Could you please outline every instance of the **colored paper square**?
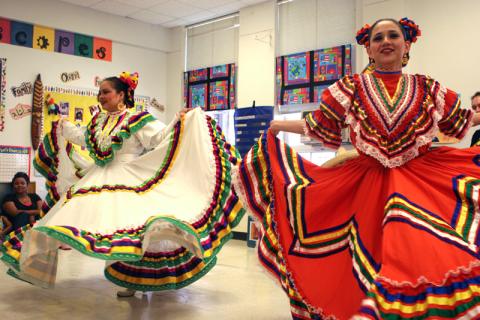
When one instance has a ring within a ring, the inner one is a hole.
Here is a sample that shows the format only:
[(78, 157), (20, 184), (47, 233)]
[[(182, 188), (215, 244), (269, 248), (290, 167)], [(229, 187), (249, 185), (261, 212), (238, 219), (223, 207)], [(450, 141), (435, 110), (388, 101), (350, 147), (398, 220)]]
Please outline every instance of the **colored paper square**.
[(230, 65), (219, 65), (210, 68), (210, 76), (213, 80), (213, 78), (226, 77), (228, 76), (228, 66)]
[(310, 56), (307, 51), (303, 53), (290, 55), (285, 57), (284, 68), (285, 81), (285, 85), (299, 84), (308, 83), (310, 79)]
[(228, 101), (229, 97), (228, 86), (228, 81), (224, 80), (225, 81), (218, 81), (211, 83), (210, 88), (210, 101), (209, 110), (223, 110), (228, 109)]
[(93, 48), (93, 38), (94, 37), (85, 35), (79, 34), (75, 34), (74, 39), (75, 45), (75, 49), (74, 54), (77, 56), (87, 57), (92, 58)]
[(190, 86), (189, 91), (189, 99), (190, 97), (189, 103), (189, 107), (192, 108), (199, 107), (203, 109), (206, 109), (207, 105), (207, 84), (197, 84), (199, 85), (194, 85)]
[(309, 98), (310, 88), (297, 88), (295, 89), (291, 89), (285, 90), (283, 100), (284, 104), (303, 104), (311, 102)]
[(74, 33), (60, 30), (55, 30), (55, 52), (58, 52), (67, 54), (71, 54), (73, 55), (75, 51), (74, 48), (75, 44), (74, 39)]
[(33, 25), (31, 24), (13, 21), (11, 21), (11, 36), (10, 43), (14, 45), (22, 46), (27, 47), (32, 47), (33, 32)]
[(203, 68), (205, 69), (200, 69), (189, 71), (189, 82), (192, 82), (206, 80), (208, 79), (208, 68)]
[(37, 49), (49, 51), (54, 51), (55, 41), (55, 33), (54, 29), (35, 25), (33, 31), (33, 45), (32, 47)]
[(0, 18), (0, 43), (10, 43), (11, 35), (11, 24), (10, 20), (2, 18)]
[(98, 38), (94, 38), (93, 41), (93, 58), (95, 59), (107, 61), (112, 61), (112, 41), (110, 40)]

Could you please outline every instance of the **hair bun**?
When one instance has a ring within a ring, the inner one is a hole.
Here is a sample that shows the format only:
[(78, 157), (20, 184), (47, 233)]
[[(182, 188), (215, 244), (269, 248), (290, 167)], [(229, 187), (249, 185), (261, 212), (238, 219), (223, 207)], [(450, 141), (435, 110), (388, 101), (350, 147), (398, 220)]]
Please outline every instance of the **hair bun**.
[(357, 43), (361, 45), (368, 46), (369, 44), (369, 34), (371, 26), (369, 24), (365, 24), (357, 33), (356, 35), (356, 39)]
[(136, 72), (132, 73), (126, 72), (122, 72), (119, 77), (120, 80), (126, 84), (127, 84), (130, 90), (135, 90), (138, 84), (138, 78), (139, 74)]
[(416, 42), (418, 37), (421, 36), (421, 31), (419, 27), (414, 21), (405, 17), (401, 19), (400, 18), (399, 22), (403, 27), (405, 31), (407, 36), (407, 40), (411, 42)]

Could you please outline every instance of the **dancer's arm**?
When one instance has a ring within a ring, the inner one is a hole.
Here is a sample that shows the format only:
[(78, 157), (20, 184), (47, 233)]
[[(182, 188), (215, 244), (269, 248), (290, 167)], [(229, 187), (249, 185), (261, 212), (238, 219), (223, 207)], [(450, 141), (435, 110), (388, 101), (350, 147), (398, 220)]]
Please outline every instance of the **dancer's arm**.
[(295, 133), (300, 134), (304, 134), (305, 132), (305, 121), (306, 120), (303, 119), (299, 120), (273, 120), (270, 122), (270, 126), (269, 130), (275, 135), (282, 131), (285, 132)]

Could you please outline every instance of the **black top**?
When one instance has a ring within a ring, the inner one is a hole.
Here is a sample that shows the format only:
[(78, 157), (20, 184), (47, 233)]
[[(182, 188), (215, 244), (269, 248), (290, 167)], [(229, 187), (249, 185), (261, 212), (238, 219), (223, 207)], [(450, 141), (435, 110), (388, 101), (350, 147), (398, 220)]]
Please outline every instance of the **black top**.
[[(37, 207), (37, 201), (41, 200), (41, 198), (35, 193), (29, 193), (28, 195), (30, 199), (32, 204), (28, 206), (27, 206), (20, 202), (15, 194), (11, 193), (12, 194), (7, 194), (4, 198), (2, 202), (2, 207), (5, 202), (10, 202), (8, 201), (14, 202), (15, 207), (19, 210), (32, 210), (41, 209)], [(6, 213), (5, 214), (8, 216)]]
[(476, 144), (480, 139), (480, 130), (477, 130), (472, 137), (471, 144), (470, 146), (472, 146)]

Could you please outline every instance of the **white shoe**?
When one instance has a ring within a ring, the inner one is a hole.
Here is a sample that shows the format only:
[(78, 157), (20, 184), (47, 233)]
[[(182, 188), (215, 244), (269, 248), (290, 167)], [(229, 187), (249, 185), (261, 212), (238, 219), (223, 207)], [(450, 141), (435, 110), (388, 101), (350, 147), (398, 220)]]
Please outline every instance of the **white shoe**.
[(125, 290), (121, 290), (117, 291), (117, 297), (131, 297), (135, 295), (136, 291), (131, 289), (123, 289)]

